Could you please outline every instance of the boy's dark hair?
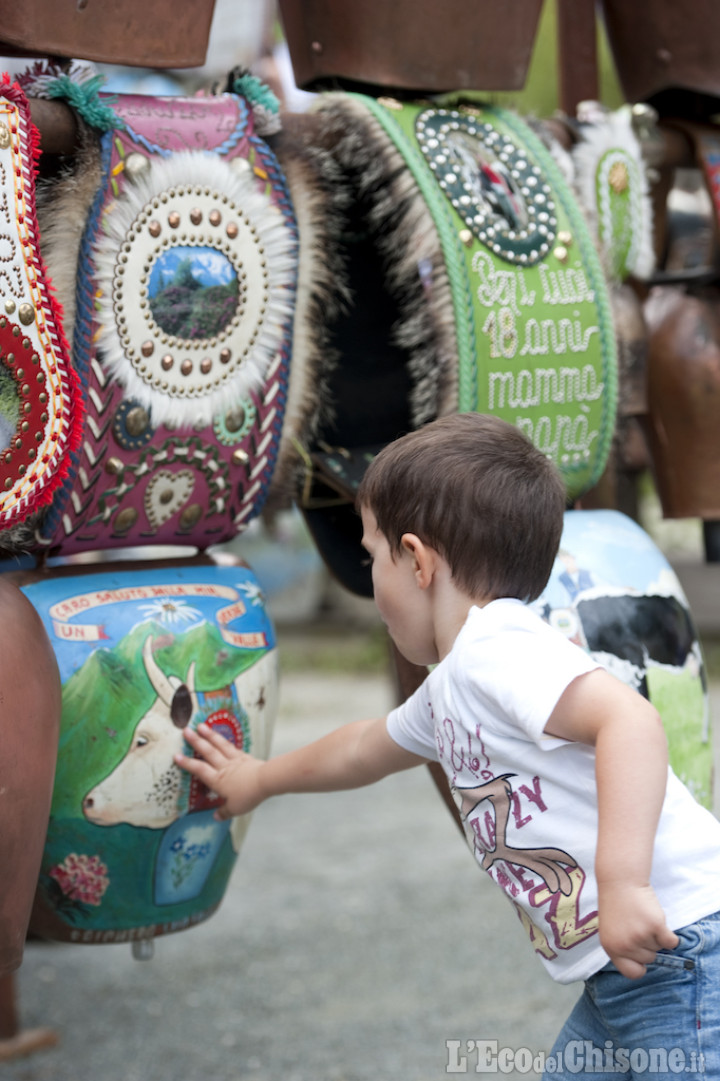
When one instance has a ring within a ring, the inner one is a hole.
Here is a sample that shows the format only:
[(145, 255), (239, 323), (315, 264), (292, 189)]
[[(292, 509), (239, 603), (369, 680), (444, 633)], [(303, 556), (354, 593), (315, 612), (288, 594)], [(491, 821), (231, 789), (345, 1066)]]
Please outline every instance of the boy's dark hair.
[(442, 418), (404, 436), (385, 447), (371, 463), (358, 490), (357, 507), (371, 510), (394, 555), (401, 553), (401, 536), (412, 532), (447, 559), (455, 584), (474, 597), (514, 597), (527, 602), (538, 597), (547, 583), (560, 542), (566, 498), (565, 485), (554, 464), (518, 429), (496, 417), (469, 412)]

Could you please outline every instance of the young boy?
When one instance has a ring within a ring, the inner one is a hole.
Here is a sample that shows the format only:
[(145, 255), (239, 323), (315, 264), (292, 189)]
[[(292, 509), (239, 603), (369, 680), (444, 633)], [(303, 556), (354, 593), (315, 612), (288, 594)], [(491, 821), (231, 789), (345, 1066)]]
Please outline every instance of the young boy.
[[(541, 594), (550, 574), (562, 532), (566, 491), (557, 470), (516, 428), (494, 417), (463, 413), (436, 421), (386, 447), (370, 465), (358, 494), (377, 607), (400, 653), (417, 665), (436, 665), (420, 688), (386, 718), (347, 724), (311, 745), (264, 762), (241, 752), (203, 726), (185, 736), (200, 758), (178, 756), (176, 761), (226, 800), (218, 818), (247, 813), (273, 794), (353, 788), (432, 759), (440, 762), (457, 797), (475, 858), (512, 900), (535, 949), (553, 977), (562, 982), (585, 980), (585, 990), (556, 1043), (553, 1055), (554, 1077), (577, 1077), (583, 1054), (595, 1053), (584, 1068), (602, 1076), (641, 1077), (650, 1066), (657, 1077), (704, 1069), (705, 1077), (720, 1077), (720, 823), (694, 800), (667, 766), (666, 743), (659, 716), (648, 701), (614, 678), (526, 606)], [(519, 793), (532, 798), (532, 813), (517, 814)]]

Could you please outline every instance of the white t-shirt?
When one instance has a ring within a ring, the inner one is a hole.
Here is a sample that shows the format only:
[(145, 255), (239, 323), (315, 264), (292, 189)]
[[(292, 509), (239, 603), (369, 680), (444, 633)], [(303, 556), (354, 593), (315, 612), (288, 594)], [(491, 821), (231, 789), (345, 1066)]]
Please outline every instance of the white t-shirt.
[[(543, 731), (560, 696), (575, 678), (598, 667), (596, 662), (517, 599), (500, 599), (482, 608), (473, 607), (451, 650), (405, 703), (391, 712), (386, 723), (391, 737), (404, 748), (441, 764), (457, 796), (475, 858), (512, 900), (534, 948), (554, 979), (564, 983), (589, 977), (609, 961), (598, 939), (597, 898), (594, 864), (597, 830), (597, 803), (593, 747), (548, 736)], [(672, 929), (680, 928), (720, 909), (720, 823), (694, 799), (671, 770), (657, 834), (651, 881)]]

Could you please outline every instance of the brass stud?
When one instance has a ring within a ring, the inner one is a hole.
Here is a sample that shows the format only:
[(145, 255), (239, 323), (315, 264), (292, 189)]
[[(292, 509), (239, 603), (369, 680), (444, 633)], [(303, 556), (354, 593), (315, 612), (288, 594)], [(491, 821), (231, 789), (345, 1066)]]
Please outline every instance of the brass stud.
[(113, 475), (120, 475), (123, 471), (123, 463), (118, 457), (111, 457), (107, 459), (104, 469), (107, 473)]
[(113, 525), (115, 533), (125, 533), (130, 530), (137, 520), (138, 516), (138, 512), (133, 508), (124, 508), (115, 518)]
[(18, 309), (18, 315), (21, 323), (26, 326), (31, 325), (35, 320), (36, 314), (34, 306), (28, 303), (22, 303)]
[(15, 302), (12, 298), (5, 301), (5, 311), (9, 314), (14, 313), (16, 306)]
[(148, 226), (148, 230), (150, 234), (153, 238), (159, 237), (161, 233), (161, 227), (160, 223), (156, 220), (152, 220)]
[(558, 261), (563, 263), (567, 262), (568, 258), (568, 253), (567, 248), (559, 244), (553, 251), (553, 255)]
[(161, 362), (161, 366), (164, 371), (168, 371), (172, 368), (174, 363), (174, 359), (172, 355), (167, 354), (162, 357)]
[(559, 244), (568, 247), (572, 244), (573, 240), (572, 233), (566, 230), (562, 230), (558, 232), (557, 237)]
[(181, 365), (181, 372), (184, 376), (188, 376), (192, 373), (193, 369), (193, 365), (191, 359), (185, 359)]
[(193, 225), (198, 226), (201, 222), (203, 217), (202, 212), (200, 208), (193, 208), (190, 213), (190, 219)]
[(0, 149), (7, 149), (11, 144), (11, 135), (8, 126), (4, 123), (0, 123)]
[(179, 227), (181, 220), (180, 215), (177, 211), (173, 211), (168, 214), (168, 223), (171, 228), (176, 229)]
[(246, 416), (245, 411), (242, 407), (238, 407), (227, 414), (225, 418), (225, 426), (228, 431), (233, 433), (239, 431), (245, 423)]
[(220, 225), (222, 218), (220, 211), (214, 208), (209, 215), (209, 220), (211, 225), (216, 226)]
[(231, 352), (229, 348), (223, 348), (220, 353), (219, 358), (222, 364), (227, 364), (231, 359)]
[(472, 232), (468, 229), (461, 229), (458, 235), (461, 243), (467, 247), (471, 245), (473, 241), (473, 236)]
[(629, 182), (629, 175), (627, 167), (624, 162), (616, 161), (610, 169), (608, 176), (608, 182), (615, 193), (620, 194), (628, 188)]
[(250, 460), (249, 454), (245, 450), (238, 448), (232, 453), (232, 462), (236, 465), (247, 465)]
[(201, 362), (200, 366), (202, 374), (207, 375), (211, 371), (212, 367), (212, 360), (208, 357), (204, 357)]
[(232, 222), (226, 226), (226, 232), (227, 236), (231, 239), (235, 239), (238, 235), (239, 229), (236, 223)]
[(144, 357), (149, 357), (153, 354), (154, 350), (154, 344), (151, 340), (147, 340), (142, 344), (141, 348), (141, 352)]
[(194, 527), (200, 520), (203, 513), (202, 506), (196, 503), (190, 505), (184, 509), (180, 517), (180, 527), (185, 530)]
[(128, 433), (132, 436), (136, 437), (142, 435), (147, 430), (149, 423), (149, 415), (146, 409), (141, 406), (135, 406), (128, 412), (125, 423)]

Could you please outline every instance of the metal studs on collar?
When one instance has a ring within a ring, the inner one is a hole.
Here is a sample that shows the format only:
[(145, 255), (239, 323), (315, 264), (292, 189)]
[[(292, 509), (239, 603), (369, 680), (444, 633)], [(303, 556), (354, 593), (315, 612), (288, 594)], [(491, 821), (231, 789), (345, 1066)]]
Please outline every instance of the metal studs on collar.
[(481, 110), (463, 111), (431, 108), (420, 114), (416, 122), (416, 134), (420, 148), (440, 187), (472, 235), (502, 259), (520, 265), (532, 265), (540, 261), (550, 250), (555, 238), (557, 219), (551, 190), (538, 167), (512, 139), (489, 121)]

